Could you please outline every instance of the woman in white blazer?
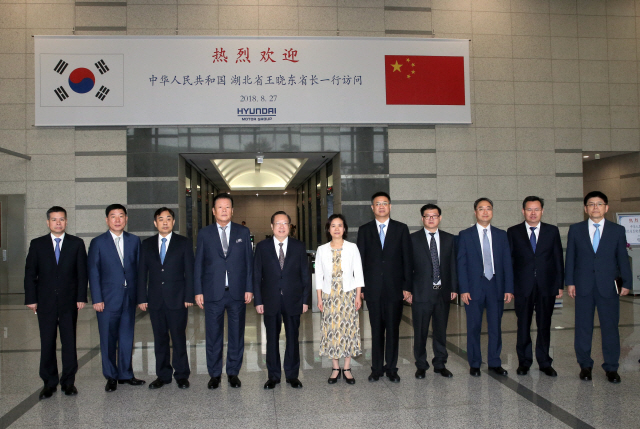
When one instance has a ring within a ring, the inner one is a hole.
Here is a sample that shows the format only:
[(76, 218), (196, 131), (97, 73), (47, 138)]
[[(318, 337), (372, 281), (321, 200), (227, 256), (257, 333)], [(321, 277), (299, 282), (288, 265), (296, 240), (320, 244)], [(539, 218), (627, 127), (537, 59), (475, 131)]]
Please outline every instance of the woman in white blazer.
[[(327, 383), (334, 385), (343, 374), (347, 384), (355, 384), (355, 380), (351, 372), (351, 358), (362, 354), (358, 312), (362, 304), (361, 292), (364, 282), (360, 254), (356, 244), (346, 241), (348, 230), (348, 226), (345, 217), (340, 214), (332, 214), (325, 225), (325, 231), (329, 242), (319, 247), (316, 254), (315, 269), (315, 276), (318, 299), (318, 307), (322, 313), (322, 335), (319, 354), (323, 356), (327, 356), (333, 360), (332, 373)], [(344, 369), (340, 369), (339, 358), (344, 358)]]

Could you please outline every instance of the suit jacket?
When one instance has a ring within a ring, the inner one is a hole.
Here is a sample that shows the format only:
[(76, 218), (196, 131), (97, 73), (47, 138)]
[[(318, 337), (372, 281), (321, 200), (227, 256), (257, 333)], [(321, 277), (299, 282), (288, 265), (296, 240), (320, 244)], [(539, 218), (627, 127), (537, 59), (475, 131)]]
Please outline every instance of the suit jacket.
[(289, 315), (298, 315), (302, 314), (303, 304), (307, 304), (311, 288), (308, 262), (305, 245), (301, 242), (289, 236), (283, 270), (281, 270), (273, 239), (266, 239), (257, 244), (254, 259), (253, 277), (254, 305), (264, 305), (264, 315), (274, 315), (282, 312)]
[(160, 309), (163, 304), (169, 309), (177, 310), (184, 308), (184, 302), (194, 303), (193, 271), (194, 267), (194, 255), (190, 241), (185, 237), (173, 232), (169, 243), (163, 265), (160, 260), (159, 247), (159, 234), (148, 238), (142, 242), (138, 267), (137, 304), (148, 303), (150, 309)]
[(563, 289), (564, 271), (562, 246), (559, 231), (556, 226), (541, 222), (539, 226), (539, 233), (534, 254), (528, 234), (528, 226), (525, 221), (509, 228), (507, 232), (511, 252), (514, 275), (514, 294), (519, 297), (527, 297), (531, 295), (536, 284), (542, 296), (556, 296), (559, 289)]
[(228, 274), (229, 292), (234, 300), (244, 300), (245, 292), (253, 292), (253, 255), (249, 229), (239, 224), (231, 222), (231, 229), (228, 238), (228, 252), (225, 258), (216, 222), (200, 230), (198, 234), (194, 273), (194, 287), (195, 295), (204, 294), (204, 301), (218, 301), (223, 298), (225, 291), (225, 274)]
[(88, 255), (88, 263), (89, 281), (93, 304), (104, 302), (106, 311), (116, 310), (121, 308), (125, 294), (129, 297), (131, 303), (135, 306), (136, 302), (137, 280), (137, 267), (140, 251), (140, 238), (127, 232), (122, 233), (124, 247), (123, 264), (120, 260), (111, 232), (107, 231), (91, 240)]
[[(480, 281), (484, 276), (484, 269), (482, 249), (476, 224), (474, 226), (460, 232), (457, 265), (459, 287), (460, 293), (470, 293), (472, 299), (483, 298), (485, 291)], [(507, 233), (491, 225), (492, 255), (495, 272), (494, 276), (497, 287), (496, 293), (499, 300), (503, 299), (505, 293), (514, 293), (514, 282), (512, 262)]]
[(77, 309), (77, 302), (87, 302), (87, 255), (83, 240), (67, 233), (62, 243), (59, 262), (56, 262), (52, 238), (50, 234), (32, 240), (26, 260), (24, 284), (25, 292), (25, 305), (38, 304), (37, 310), (43, 313), (55, 311), (68, 311)]
[(433, 267), (428, 239), (427, 239), (424, 228), (411, 234), (413, 261), (413, 271), (412, 276), (413, 282), (412, 293), (414, 302), (428, 302), (438, 299), (442, 299), (448, 303), (452, 292), (458, 293), (458, 286), (456, 266), (456, 253), (453, 235), (439, 229), (440, 248), (439, 257), (440, 266), (441, 288), (440, 290), (433, 289)]
[(412, 257), (411, 240), (408, 228), (406, 224), (390, 219), (386, 232), (384, 249), (381, 244), (375, 220), (362, 225), (358, 231), (357, 243), (361, 256), (365, 283), (366, 287), (363, 290), (366, 300), (374, 302), (382, 300), (403, 300), (403, 291), (412, 291)]
[(614, 283), (615, 278), (620, 275), (623, 281), (622, 287), (632, 290), (632, 274), (626, 248), (626, 238), (625, 227), (606, 220), (596, 253), (593, 249), (588, 228), (588, 220), (570, 226), (566, 254), (565, 277), (565, 285), (576, 285), (576, 294), (582, 296), (592, 294), (596, 289), (604, 298), (612, 298), (618, 296)]

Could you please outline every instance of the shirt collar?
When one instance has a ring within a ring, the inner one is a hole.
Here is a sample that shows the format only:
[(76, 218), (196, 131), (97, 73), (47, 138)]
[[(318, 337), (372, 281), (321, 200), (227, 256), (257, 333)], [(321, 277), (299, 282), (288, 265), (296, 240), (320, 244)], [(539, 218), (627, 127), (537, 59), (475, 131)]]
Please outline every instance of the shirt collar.
[[(605, 220), (604, 218), (598, 222), (598, 225), (601, 227), (603, 227), (605, 222)], [(595, 225), (595, 221), (594, 223), (591, 218), (588, 218), (589, 225), (590, 227)]]
[(489, 224), (486, 228), (482, 226), (478, 223), (476, 223), (477, 228), (480, 233), (483, 233), (483, 230), (486, 229), (487, 229), (490, 234), (491, 225)]
[[(275, 246), (279, 246), (280, 242), (281, 243), (274, 235), (273, 238), (273, 239)], [(287, 237), (282, 241), (283, 247), (287, 246), (288, 242), (288, 237)]]
[(382, 223), (377, 220), (377, 219), (375, 220), (377, 229), (379, 230), (380, 229), (380, 225), (384, 224), (385, 226), (385, 232), (387, 228), (388, 229), (389, 224), (390, 220), (388, 217), (386, 221)]
[(535, 225), (529, 225), (525, 220), (525, 225), (527, 230), (530, 230), (531, 227), (539, 228), (541, 223), (542, 222), (539, 222)]
[(124, 231), (122, 232), (120, 236), (118, 236), (115, 234), (110, 230), (109, 229), (110, 234), (111, 234), (113, 239), (115, 240), (115, 238), (123, 238), (124, 236)]
[(166, 238), (168, 243), (170, 241), (172, 236), (172, 232), (171, 232), (165, 237), (163, 237), (159, 234), (158, 233), (159, 239), (160, 244), (162, 242), (162, 238)]
[(54, 243), (55, 243), (55, 239), (57, 238), (61, 239), (61, 243), (63, 242), (66, 235), (66, 233), (64, 233), (59, 237), (54, 236), (53, 232), (52, 234), (51, 232), (50, 235)]
[[(427, 230), (427, 229), (423, 227), (424, 230), (426, 235), (427, 235), (428, 238), (431, 233), (431, 232)], [(435, 233), (434, 237), (439, 236), (439, 229), (437, 229)]]

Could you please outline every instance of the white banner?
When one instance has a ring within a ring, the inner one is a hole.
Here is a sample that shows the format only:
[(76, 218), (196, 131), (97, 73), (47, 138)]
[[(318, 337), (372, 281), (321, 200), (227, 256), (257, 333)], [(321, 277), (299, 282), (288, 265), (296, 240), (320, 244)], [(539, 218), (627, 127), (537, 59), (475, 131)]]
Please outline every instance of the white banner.
[(36, 126), (141, 126), (186, 125), (379, 124), (405, 124), (470, 123), (469, 40), (381, 38), (234, 37), (90, 36), (35, 36)]

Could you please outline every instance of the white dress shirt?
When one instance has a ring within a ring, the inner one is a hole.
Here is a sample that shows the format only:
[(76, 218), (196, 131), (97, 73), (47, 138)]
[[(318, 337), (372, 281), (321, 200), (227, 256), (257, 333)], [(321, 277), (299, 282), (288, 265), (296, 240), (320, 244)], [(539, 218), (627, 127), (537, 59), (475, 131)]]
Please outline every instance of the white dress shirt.
[[(279, 243), (281, 243), (274, 235), (273, 239), (275, 247), (276, 253), (277, 254), (279, 258), (280, 247)], [(285, 258), (286, 258), (288, 242), (288, 237), (286, 237), (282, 242), (283, 246), (282, 247)]]
[(529, 240), (531, 239), (531, 234), (532, 232), (530, 228), (535, 226), (535, 230), (533, 231), (535, 234), (537, 244), (539, 237), (540, 227), (541, 223), (539, 221), (539, 223), (535, 225), (531, 225), (527, 222), (525, 222), (525, 224)]
[[(596, 229), (594, 225), (595, 224), (590, 218), (588, 219), (589, 231), (590, 239), (593, 246), (593, 240)], [(598, 222), (599, 225), (600, 237), (602, 239), (603, 232), (605, 221), (604, 217), (603, 219)]]
[(388, 235), (388, 228), (390, 220), (390, 218), (386, 218), (388, 219), (385, 222), (381, 223), (376, 219), (375, 221), (376, 223), (377, 233), (379, 236), (380, 232), (380, 225), (384, 224), (385, 226), (383, 229), (385, 237), (385, 242)]
[[(118, 236), (115, 234), (110, 230), (109, 231), (111, 234), (114, 241), (114, 244), (116, 244), (116, 238), (120, 238), (118, 246), (120, 251), (123, 256), (123, 260), (124, 258), (124, 237), (122, 233)], [(125, 283), (124, 284), (126, 288), (127, 284), (126, 280), (125, 279)], [(124, 264), (124, 261), (121, 261), (122, 264)]]
[[(231, 222), (230, 222), (226, 225), (226, 229), (224, 231), (226, 236), (227, 246), (227, 251), (230, 242), (229, 241), (231, 226)], [(218, 230), (219, 235), (221, 242), (221, 246), (222, 244), (222, 236), (223, 228), (220, 224), (216, 223)], [(226, 271), (225, 276), (225, 287), (228, 287), (229, 285), (228, 277), (228, 273)], [(224, 246), (223, 249), (224, 251)]]
[[(435, 233), (433, 237), (436, 243), (437, 252), (438, 256), (438, 261), (440, 261), (440, 245), (439, 232), (439, 228)], [(432, 240), (431, 234), (425, 227), (424, 229), (427, 239), (427, 241), (429, 245), (429, 250), (431, 247), (431, 238)], [(433, 284), (435, 285), (441, 285), (441, 279), (436, 283)]]
[[(487, 234), (489, 242), (490, 248), (491, 259), (492, 267), (493, 274), (495, 274), (495, 267), (492, 248), (492, 244), (491, 225), (489, 225), (485, 228), (487, 229)], [(480, 242), (481, 246), (482, 256), (483, 258), (484, 252), (484, 246), (483, 242), (484, 234), (484, 227), (477, 223), (476, 225), (477, 227)]]
[(61, 240), (59, 244), (60, 251), (62, 248), (63, 243), (66, 233), (63, 233), (60, 237), (56, 237), (52, 232), (51, 234), (52, 242), (54, 250), (55, 253), (56, 243), (55, 239), (59, 238)]
[(172, 235), (172, 232), (171, 232), (165, 237), (163, 237), (159, 234), (158, 242), (158, 246), (159, 252), (160, 253), (162, 245), (162, 239), (165, 238), (166, 238), (165, 249), (167, 252), (169, 247), (169, 246)]

